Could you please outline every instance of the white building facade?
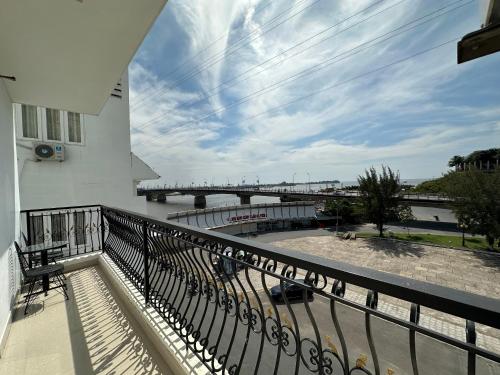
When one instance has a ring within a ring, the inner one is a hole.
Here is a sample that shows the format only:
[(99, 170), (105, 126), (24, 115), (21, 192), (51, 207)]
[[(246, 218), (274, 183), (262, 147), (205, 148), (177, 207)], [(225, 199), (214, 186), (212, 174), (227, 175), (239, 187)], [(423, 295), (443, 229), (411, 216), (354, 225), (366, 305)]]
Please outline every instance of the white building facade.
[[(166, 0), (137, 1), (133, 0), (114, 0), (88, 2), (47, 0), (42, 3), (29, 1), (4, 0), (0, 13), (0, 287), (0, 353), (8, 333), (14, 299), (19, 288), (20, 275), (13, 242), (20, 241), (20, 210), (29, 208), (87, 204), (107, 204), (142, 212), (146, 211), (144, 198), (135, 196), (134, 188), (137, 177), (132, 174), (133, 158), (130, 149), (127, 67), (140, 44), (166, 3)], [(34, 142), (60, 143), (64, 146), (66, 160), (35, 162), (32, 149)], [(121, 98), (109, 95), (118, 93), (116, 85), (121, 78)], [(152, 172), (142, 170), (141, 175), (153, 176)]]
[[(14, 119), (15, 123), (21, 209), (31, 209), (82, 205), (103, 204), (124, 208), (145, 213), (145, 197), (136, 197), (136, 186), (141, 180), (159, 178), (144, 162), (131, 153), (128, 82), (127, 74), (124, 74), (120, 82), (116, 85), (99, 115), (90, 115), (22, 104), (14, 104)], [(41, 145), (59, 149), (63, 156), (59, 159), (45, 160), (36, 156), (35, 147)]]

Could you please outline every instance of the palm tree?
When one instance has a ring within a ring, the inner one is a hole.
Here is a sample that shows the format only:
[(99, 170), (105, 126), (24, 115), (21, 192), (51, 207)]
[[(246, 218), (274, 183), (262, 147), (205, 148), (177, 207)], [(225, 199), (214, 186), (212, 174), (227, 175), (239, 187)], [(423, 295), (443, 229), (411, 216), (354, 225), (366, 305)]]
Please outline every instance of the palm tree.
[(461, 170), (463, 169), (463, 165), (465, 160), (463, 156), (457, 155), (455, 155), (449, 160), (448, 165), (450, 167), (455, 168), (455, 171)]

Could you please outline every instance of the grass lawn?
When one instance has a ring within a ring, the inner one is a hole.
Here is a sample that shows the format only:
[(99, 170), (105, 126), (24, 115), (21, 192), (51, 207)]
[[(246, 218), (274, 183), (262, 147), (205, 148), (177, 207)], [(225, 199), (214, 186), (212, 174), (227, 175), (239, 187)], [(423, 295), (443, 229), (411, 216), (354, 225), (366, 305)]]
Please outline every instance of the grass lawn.
[[(386, 233), (385, 238), (391, 238), (413, 242), (434, 244), (438, 245), (462, 248), (462, 235), (456, 236), (442, 235), (419, 233), (410, 233), (411, 234), (403, 233), (394, 233), (390, 236)], [(465, 248), (476, 250), (488, 250), (488, 245), (484, 237), (465, 237)], [(378, 237), (378, 233), (356, 233), (357, 237), (365, 238)], [(500, 249), (496, 248), (494, 249), (500, 252)]]

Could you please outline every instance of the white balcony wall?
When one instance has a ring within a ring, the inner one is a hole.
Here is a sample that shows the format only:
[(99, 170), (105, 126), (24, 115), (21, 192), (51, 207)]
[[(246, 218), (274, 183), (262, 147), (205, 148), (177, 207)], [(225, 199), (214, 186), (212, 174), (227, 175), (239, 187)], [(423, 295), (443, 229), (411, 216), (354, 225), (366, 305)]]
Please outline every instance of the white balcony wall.
[(65, 144), (65, 160), (61, 162), (55, 161), (35, 161), (32, 152), (32, 142), (20, 139), (20, 133), (17, 140), (19, 156), (19, 160), (21, 209), (43, 208), (95, 204), (104, 204), (144, 213), (146, 208), (145, 198), (134, 196), (134, 188), (131, 157), (128, 82), (126, 73), (122, 78), (122, 98), (109, 97), (102, 111), (98, 116), (90, 115), (83, 115), (83, 145)]
[(3, 81), (0, 78), (0, 351), (6, 335), (6, 331), (11, 315), (11, 308), (15, 294), (19, 286), (19, 274), (15, 251), (13, 243), (17, 238), (19, 219), (18, 211), (17, 178), (15, 159), (15, 151), (14, 130), (12, 110), (12, 104)]
[(133, 187), (134, 195), (137, 195), (137, 188), (141, 181), (146, 180), (155, 180), (161, 177), (147, 164), (137, 156), (133, 153), (130, 154), (131, 159), (132, 167)]

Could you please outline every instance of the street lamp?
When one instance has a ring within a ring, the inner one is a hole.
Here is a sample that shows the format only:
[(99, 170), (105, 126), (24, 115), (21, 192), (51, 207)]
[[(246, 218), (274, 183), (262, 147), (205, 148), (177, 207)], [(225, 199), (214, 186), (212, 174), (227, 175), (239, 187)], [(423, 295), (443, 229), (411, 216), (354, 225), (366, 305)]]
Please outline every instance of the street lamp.
[(465, 231), (467, 227), (468, 226), (464, 223), (462, 222), (458, 225), (459, 227), (460, 229), (461, 227), (462, 233), (462, 247), (465, 247)]
[(298, 173), (294, 172), (292, 178), (292, 189), (295, 190), (295, 184), (295, 182), (294, 184), (295, 175)]
[(336, 211), (336, 229), (335, 234), (337, 237), (338, 233), (338, 228), (339, 220), (338, 222), (339, 216), (339, 201), (337, 200), (333, 200)]

